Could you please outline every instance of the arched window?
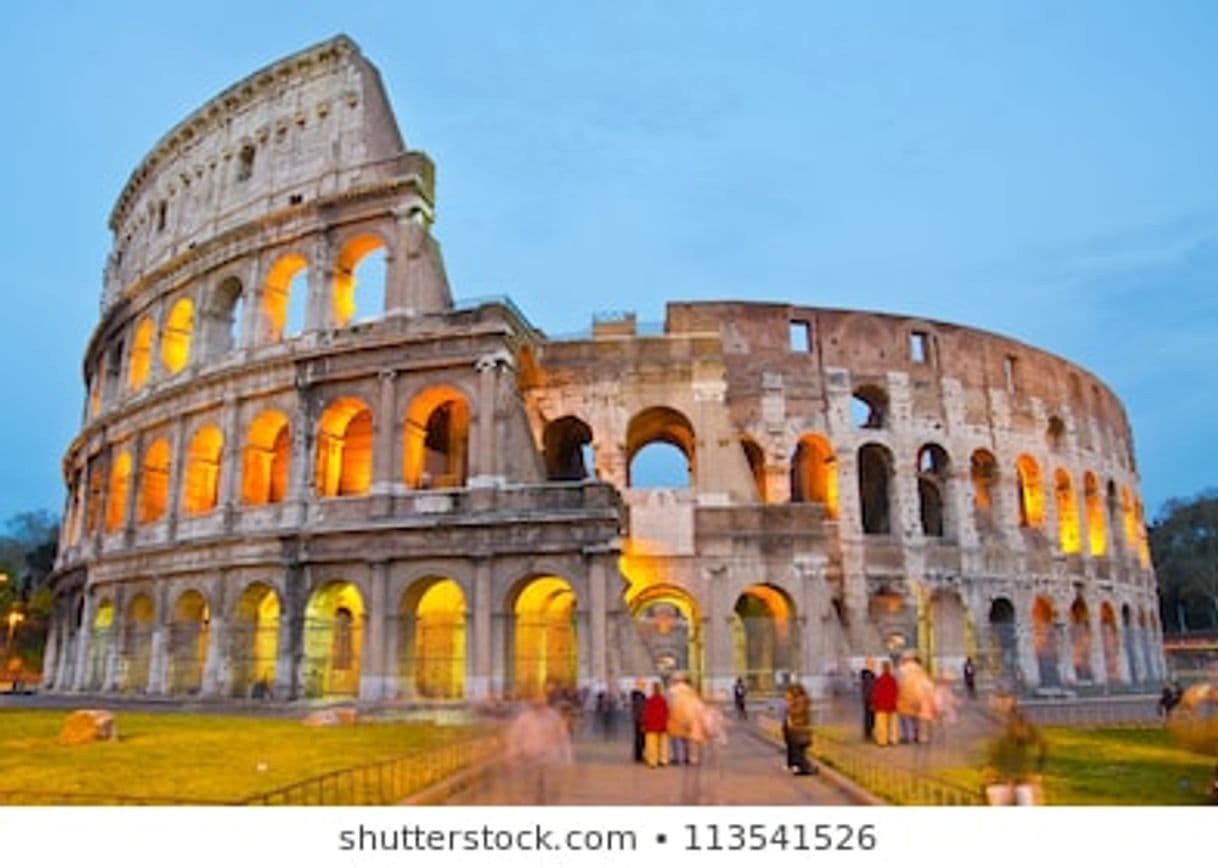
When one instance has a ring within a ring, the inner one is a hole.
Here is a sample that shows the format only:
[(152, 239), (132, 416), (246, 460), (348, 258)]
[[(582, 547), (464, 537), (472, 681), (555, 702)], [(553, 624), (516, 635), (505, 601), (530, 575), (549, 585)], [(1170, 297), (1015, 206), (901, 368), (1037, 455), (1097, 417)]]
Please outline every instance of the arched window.
[(363, 233), (348, 241), (337, 258), (332, 293), (332, 320), (335, 326), (342, 327), (349, 325), (359, 316), (367, 316), (384, 305), (376, 305), (375, 293), (379, 285), (383, 293), (385, 273), (385, 244), (379, 236)]
[(1120, 493), (1120, 503), (1122, 522), (1124, 532), (1126, 548), (1129, 552), (1137, 552), (1139, 538), (1137, 518), (1133, 499), (1127, 486), (1122, 486)]
[(95, 462), (89, 466), (88, 477), (88, 495), (86, 507), (86, 532), (91, 534), (97, 529), (101, 516), (102, 501), (104, 486), (100, 464)]
[(372, 473), (373, 420), (371, 412), (363, 402), (353, 398), (340, 398), (329, 405), (321, 418), (317, 436), (315, 475), (315, 490), (319, 496), (328, 497), (366, 494), (370, 488)]
[(223, 437), (219, 428), (213, 424), (199, 429), (191, 440), (187, 449), (182, 494), (182, 507), (187, 516), (203, 515), (213, 510), (218, 503)]
[(641, 411), (632, 418), (627, 429), (627, 441), (628, 487), (691, 487), (695, 477), (696, 459), (694, 430), (688, 419), (680, 412), (669, 407), (657, 406)]
[(983, 448), (973, 451), (970, 461), (970, 474), (973, 490), (973, 500), (974, 506), (978, 513), (987, 512), (993, 507), (993, 496), (998, 475), (998, 469), (997, 462), (993, 454)]
[(1079, 552), (1081, 547), (1079, 519), (1077, 501), (1069, 473), (1064, 468), (1058, 468), (1054, 475), (1055, 500), (1058, 514), (1059, 539), (1061, 551), (1066, 554), (1074, 554)]
[(887, 423), (889, 401), (886, 391), (877, 385), (863, 385), (854, 392), (851, 403), (851, 417), (852, 423), (856, 428), (869, 429), (883, 429)]
[(189, 360), (194, 324), (194, 305), (190, 298), (181, 297), (171, 307), (163, 329), (161, 344), (162, 362), (167, 373), (176, 374), (184, 368)]
[(1043, 526), (1044, 518), (1044, 493), (1039, 464), (1030, 456), (1025, 454), (1019, 456), (1016, 463), (1018, 486), (1018, 501), (1020, 509), (1020, 527), (1039, 528)]
[(1089, 471), (1084, 474), (1084, 503), (1090, 554), (1094, 557), (1099, 557), (1104, 555), (1106, 551), (1106, 532), (1104, 514), (1104, 509), (1097, 478), (1094, 473)]
[(137, 521), (141, 524), (147, 524), (161, 519), (167, 510), (170, 472), (170, 448), (166, 439), (158, 439), (145, 449), (140, 469), (139, 488), (137, 510)]
[(589, 478), (595, 468), (594, 462), (588, 460), (591, 456), (592, 431), (586, 423), (574, 416), (564, 416), (547, 423), (543, 433), (543, 447), (547, 478), (551, 481), (575, 481)]
[(291, 449), (291, 436), (287, 418), (281, 411), (269, 410), (258, 415), (251, 424), (247, 433), (243, 459), (242, 488), (242, 501), (248, 505), (261, 505), (280, 502), (286, 497)]
[(450, 386), (436, 386), (426, 390), (413, 399), (408, 410), (404, 431), (403, 473), (406, 484), (411, 488), (426, 489), (461, 487), (466, 484), (470, 413), (468, 403), (462, 393)]
[(759, 502), (767, 503), (767, 484), (764, 451), (751, 437), (741, 437), (741, 446), (746, 458), (758, 497)]
[(241, 283), (237, 278), (230, 276), (222, 281), (209, 296), (204, 314), (203, 338), (204, 342), (203, 357), (207, 359), (219, 358), (239, 345), (243, 291)]
[(889, 487), (893, 464), (891, 454), (885, 447), (872, 443), (861, 446), (858, 453), (858, 478), (862, 524), (864, 534), (889, 534), (891, 530)]
[(945, 535), (945, 492), (948, 470), (948, 456), (942, 447), (934, 443), (924, 445), (919, 451), (917, 459), (919, 507), (921, 527), (925, 536), (941, 537)]
[(791, 502), (814, 502), (824, 504), (827, 519), (836, 519), (838, 508), (838, 479), (836, 455), (828, 441), (820, 435), (810, 434), (801, 437), (792, 460), (791, 471)]
[(155, 325), (151, 316), (144, 316), (137, 325), (133, 335), (128, 366), (128, 386), (130, 390), (135, 391), (141, 388), (147, 381), (151, 366), (153, 341), (155, 337)]
[(1049, 417), (1046, 432), (1046, 440), (1048, 445), (1051, 450), (1057, 451), (1062, 448), (1066, 431), (1065, 422), (1059, 417), (1055, 415)]
[(261, 309), (261, 336), (263, 341), (274, 342), (302, 331), (304, 326), (304, 312), (307, 307), (308, 295), (308, 262), (302, 255), (290, 253), (279, 258), (269, 271), (262, 290)]
[(127, 501), (130, 485), (132, 462), (130, 453), (124, 450), (115, 457), (111, 466), (109, 489), (106, 502), (106, 517), (105, 528), (107, 533), (113, 533), (121, 529), (125, 522)]

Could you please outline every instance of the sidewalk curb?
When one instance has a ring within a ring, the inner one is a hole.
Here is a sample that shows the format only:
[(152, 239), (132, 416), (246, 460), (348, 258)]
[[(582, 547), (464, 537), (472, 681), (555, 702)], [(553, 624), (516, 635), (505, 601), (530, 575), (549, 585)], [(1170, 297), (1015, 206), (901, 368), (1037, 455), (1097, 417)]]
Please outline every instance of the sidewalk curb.
[[(890, 804), (840, 772), (821, 761), (817, 764), (818, 776), (858, 804), (866, 806), (886, 806)], [(783, 742), (766, 734), (754, 725), (750, 725), (746, 731), (754, 738), (767, 744), (779, 747), (784, 747)]]

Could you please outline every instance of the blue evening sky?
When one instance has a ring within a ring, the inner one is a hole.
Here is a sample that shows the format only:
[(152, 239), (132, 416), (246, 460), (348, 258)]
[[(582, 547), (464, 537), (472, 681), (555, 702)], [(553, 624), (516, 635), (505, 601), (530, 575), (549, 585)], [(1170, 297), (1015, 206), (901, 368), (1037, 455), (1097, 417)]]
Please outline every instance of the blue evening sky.
[(47, 2), (6, 7), (0, 68), (5, 133), (0, 140), (0, 236), (6, 266), (0, 273), (7, 328), (0, 349), (6, 419), (0, 430), (0, 518), (24, 508), (61, 509), (60, 457), (80, 423), (81, 355), (96, 318), (109, 209), (131, 170), (164, 132), (216, 93), (265, 64), (342, 31), (352, 36), (381, 70), (409, 146), (427, 151), (438, 165), (438, 236), (457, 297), (508, 294), (550, 334), (581, 330), (595, 311), (634, 309), (642, 320), (661, 320), (665, 299), (740, 298), (907, 312), (992, 329), (1071, 358), (1094, 372), (1124, 398), (1133, 425), (1149, 515), (1166, 499), (1218, 485), (1214, 453), (1218, 383), (1218, 5), (1210, 2), (941, 2), (937, 3), (649, 2), (230, 2), (200, 4)]

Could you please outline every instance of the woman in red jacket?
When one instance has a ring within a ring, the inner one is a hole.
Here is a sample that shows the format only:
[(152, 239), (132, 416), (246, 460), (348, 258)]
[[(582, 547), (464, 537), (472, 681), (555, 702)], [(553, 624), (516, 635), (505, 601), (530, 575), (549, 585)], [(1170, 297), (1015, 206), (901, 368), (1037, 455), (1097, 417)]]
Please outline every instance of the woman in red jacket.
[(873, 694), (873, 703), (875, 711), (875, 740), (878, 745), (883, 746), (898, 743), (896, 708), (897, 710), (898, 684), (892, 673), (890, 661), (883, 661), (882, 672), (875, 682)]
[(653, 683), (652, 695), (646, 699), (643, 712), (643, 726), (645, 735), (644, 756), (646, 764), (651, 768), (668, 763), (667, 729), (669, 715), (668, 706), (659, 683)]

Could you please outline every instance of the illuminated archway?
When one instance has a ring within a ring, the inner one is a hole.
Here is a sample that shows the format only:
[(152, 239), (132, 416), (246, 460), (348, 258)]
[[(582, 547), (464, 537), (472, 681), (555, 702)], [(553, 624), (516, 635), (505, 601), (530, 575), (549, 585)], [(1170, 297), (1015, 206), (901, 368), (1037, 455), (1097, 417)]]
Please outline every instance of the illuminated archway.
[(1073, 665), (1076, 679), (1080, 681), (1092, 681), (1094, 676), (1091, 664), (1092, 633), (1088, 608), (1084, 600), (1080, 596), (1072, 604), (1070, 612), (1070, 625)]
[(701, 631), (701, 617), (695, 600), (686, 590), (673, 585), (660, 584), (647, 587), (627, 601), (640, 637), (649, 654), (656, 675), (666, 678), (676, 672), (687, 672), (696, 687), (701, 684), (703, 666), (703, 645)]
[(980, 524), (981, 517), (985, 515), (988, 524), (992, 524), (990, 517), (993, 505), (993, 495), (998, 476), (998, 468), (996, 459), (988, 450), (978, 449), (973, 452), (970, 459), (970, 476), (973, 488), (973, 505)]
[(1121, 681), (1119, 636), (1114, 609), (1110, 603), (1106, 601), (1101, 604), (1100, 614), (1102, 647), (1103, 651), (1106, 675), (1108, 684), (1115, 684)]
[(121, 689), (128, 692), (143, 692), (147, 690), (149, 681), (155, 608), (151, 597), (141, 593), (134, 596), (127, 607), (123, 628), (121, 652), (122, 664)]
[(232, 696), (245, 697), (253, 695), (256, 691), (266, 696), (275, 682), (281, 609), (279, 597), (274, 588), (261, 582), (255, 582), (246, 587), (236, 605), (232, 622), (228, 628), (229, 638), (230, 685)]
[(141, 524), (147, 524), (161, 519), (167, 510), (170, 479), (170, 446), (166, 439), (157, 439), (146, 448), (140, 468), (139, 487), (137, 509), (137, 521)]
[(1065, 554), (1075, 554), (1081, 550), (1080, 526), (1077, 500), (1070, 475), (1064, 468), (1058, 468), (1054, 476), (1055, 501), (1058, 515), (1059, 542), (1061, 551)]
[[(678, 471), (675, 475), (683, 478), (685, 487), (692, 487), (696, 473), (696, 450), (694, 429), (688, 418), (678, 411), (669, 407), (655, 406), (637, 413), (628, 424), (626, 442), (627, 487), (638, 487), (647, 483), (643, 476), (636, 474), (635, 459), (641, 452), (654, 444), (664, 444), (679, 451), (684, 459), (684, 474)], [(683, 487), (678, 480), (665, 478), (661, 481), (664, 487)]]
[(551, 481), (576, 481), (591, 478), (596, 466), (591, 454), (593, 437), (591, 429), (582, 419), (569, 415), (550, 421), (543, 431), (543, 448), (547, 479)]
[(755, 584), (746, 589), (738, 598), (734, 607), (732, 621), (735, 667), (737, 676), (743, 679), (751, 692), (770, 692), (782, 688), (787, 680), (798, 678), (798, 641), (794, 606), (785, 592), (768, 584)]
[(1037, 597), (1032, 610), (1033, 644), (1037, 661), (1039, 682), (1040, 686), (1058, 686), (1060, 682), (1058, 641), (1053, 604), (1046, 597)]
[(969, 648), (969, 622), (967, 610), (959, 594), (955, 591), (941, 590), (932, 595), (929, 604), (928, 657), (936, 671), (946, 665), (949, 671), (958, 673), (965, 656), (971, 656), (973, 649)]
[(514, 694), (521, 698), (542, 696), (548, 688), (575, 687), (578, 671), (578, 654), (576, 620), (577, 600), (574, 590), (566, 580), (557, 576), (538, 576), (521, 582), (509, 600), (509, 610), (512, 621), (511, 639), (512, 687)]
[(380, 237), (372, 234), (362, 234), (353, 238), (346, 243), (336, 258), (332, 291), (332, 320), (335, 326), (342, 327), (348, 325), (359, 315), (367, 316), (372, 310), (372, 286), (365, 287), (373, 270), (384, 274), (385, 245)]
[(1020, 671), (1015, 607), (1008, 598), (999, 597), (992, 600), (988, 617), (990, 628), (991, 653), (995, 661), (997, 671), (1006, 677), (1015, 677)]
[(136, 326), (132, 339), (128, 369), (128, 386), (130, 390), (135, 391), (141, 388), (147, 381), (151, 367), (153, 342), (155, 338), (155, 324), (151, 316), (144, 316)]
[(200, 592), (192, 589), (184, 592), (177, 598), (169, 628), (169, 669), (168, 678), (169, 692), (177, 694), (195, 694), (201, 690), (207, 652), (210, 626), (210, 613), (206, 600)]
[(115, 457), (111, 466), (109, 491), (106, 500), (106, 515), (105, 528), (107, 533), (113, 533), (122, 529), (125, 523), (127, 506), (131, 481), (132, 461), (130, 453), (124, 450)]
[(890, 504), (890, 486), (893, 464), (891, 452), (884, 446), (874, 443), (866, 443), (858, 451), (858, 464), (857, 468), (862, 529), (865, 534), (887, 534), (891, 532)]
[(791, 464), (791, 502), (810, 502), (823, 504), (827, 518), (836, 520), (838, 511), (838, 476), (837, 459), (832, 447), (824, 437), (816, 434), (806, 434), (799, 439)]
[(930, 537), (945, 537), (947, 523), (946, 518), (947, 499), (946, 490), (948, 479), (948, 457), (946, 452), (939, 444), (929, 443), (921, 447), (917, 456), (917, 482), (919, 501), (919, 516), (923, 535)]
[(328, 497), (366, 494), (370, 488), (373, 468), (373, 416), (367, 405), (357, 399), (344, 397), (336, 400), (327, 407), (318, 424), (315, 471), (315, 489), (319, 496)]
[(768, 486), (767, 482), (764, 452), (758, 443), (750, 437), (744, 435), (740, 441), (758, 497), (760, 503), (768, 503)]
[(1094, 473), (1087, 471), (1084, 476), (1084, 492), (1085, 510), (1090, 554), (1094, 557), (1102, 557), (1106, 552), (1107, 544), (1103, 502), (1098, 481)]
[(406, 415), (403, 450), (403, 475), (405, 483), (411, 488), (422, 489), (460, 487), (466, 484), (470, 412), (468, 403), (463, 394), (453, 387), (441, 385), (426, 389), (412, 400)]
[(405, 695), (431, 699), (459, 699), (464, 696), (466, 663), (466, 610), (465, 596), (460, 585), (450, 578), (431, 577), (417, 581), (403, 595), (399, 604), (398, 656), (399, 692)]
[(1018, 457), (1016, 464), (1018, 487), (1018, 500), (1020, 511), (1020, 527), (1039, 528), (1043, 526), (1044, 518), (1044, 492), (1040, 468), (1035, 459), (1028, 455), (1024, 454)]
[(93, 534), (102, 518), (101, 514), (104, 484), (101, 466), (97, 460), (90, 464), (88, 471), (88, 490), (86, 506), (86, 533)]
[(242, 502), (248, 505), (261, 505), (280, 502), (286, 497), (291, 450), (291, 438), (287, 416), (278, 410), (268, 410), (259, 414), (248, 428), (243, 456), (242, 489)]
[(175, 374), (182, 370), (189, 361), (194, 325), (194, 305), (190, 298), (181, 297), (171, 307), (163, 328), (161, 342), (161, 353), (162, 363), (167, 373)]
[(344, 581), (331, 581), (316, 589), (310, 597), (306, 610), (304, 645), (304, 691), (306, 698), (333, 696), (357, 696), (359, 691), (364, 617), (365, 610), (361, 594), (354, 584)]
[(206, 425), (198, 430), (188, 445), (182, 491), (182, 509), (187, 516), (203, 515), (212, 511), (218, 504), (223, 442), (223, 435), (216, 425)]
[(264, 341), (275, 342), (298, 331), (302, 323), (295, 321), (300, 318), (295, 309), (305, 307), (307, 300), (307, 278), (308, 262), (301, 254), (289, 253), (279, 258), (270, 269), (263, 286), (261, 303), (262, 335)]
[(107, 665), (115, 639), (114, 624), (114, 604), (107, 599), (98, 604), (91, 626), (88, 647), (87, 676), (86, 681), (87, 689), (94, 691), (100, 690), (105, 686), (105, 678)]
[(237, 347), (240, 341), (240, 330), (244, 296), (241, 281), (234, 276), (229, 276), (220, 282), (207, 297), (203, 311), (202, 348), (201, 359), (217, 359)]

